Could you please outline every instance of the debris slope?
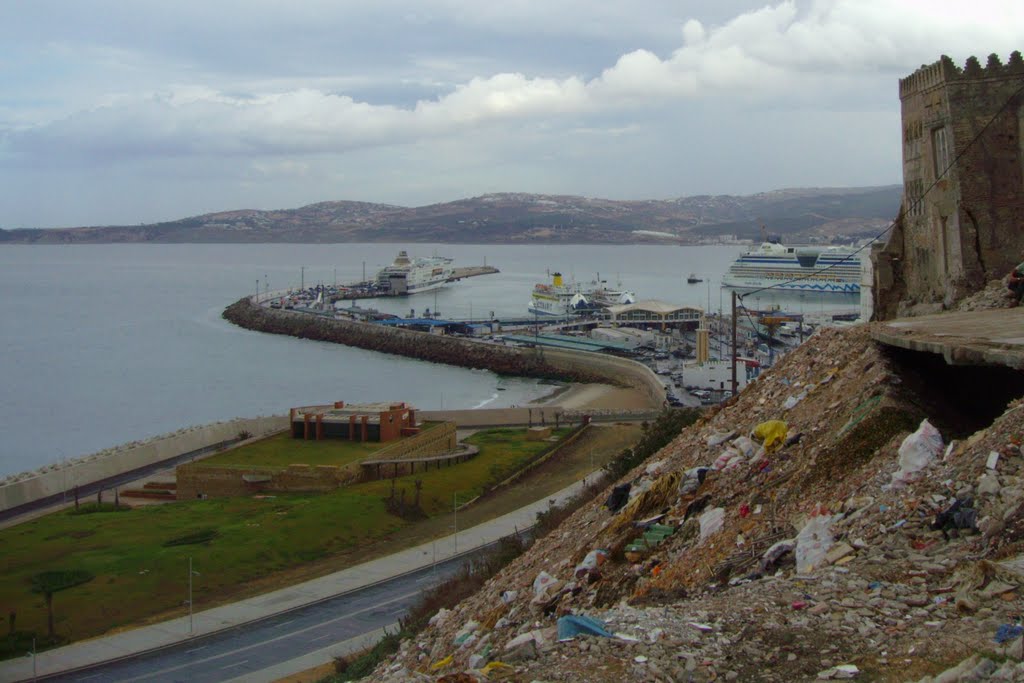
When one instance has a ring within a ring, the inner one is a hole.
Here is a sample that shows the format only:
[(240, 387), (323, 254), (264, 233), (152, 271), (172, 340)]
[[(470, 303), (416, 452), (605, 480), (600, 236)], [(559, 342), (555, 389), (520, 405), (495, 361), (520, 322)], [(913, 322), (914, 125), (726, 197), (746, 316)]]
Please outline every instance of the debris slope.
[(1024, 572), (1024, 460), (1021, 449), (1024, 419), (1021, 400), (1013, 400), (983, 428), (957, 423), (955, 405), (970, 397), (921, 395), (919, 379), (870, 339), (868, 326), (820, 331), (725, 406), (711, 412), (577, 513), (452, 610), (438, 613), (430, 626), (374, 672), (374, 681), (682, 681), (741, 680), (785, 681), (851, 678), (889, 681), (924, 680), (952, 667), (939, 680), (1024, 680), (1019, 620)]

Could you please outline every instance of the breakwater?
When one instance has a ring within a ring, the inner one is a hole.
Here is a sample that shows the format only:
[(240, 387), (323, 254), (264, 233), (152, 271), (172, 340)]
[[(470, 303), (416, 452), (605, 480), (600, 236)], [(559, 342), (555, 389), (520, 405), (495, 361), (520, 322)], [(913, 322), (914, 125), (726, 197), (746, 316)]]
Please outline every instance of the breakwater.
[(222, 317), (235, 324), (247, 329), (345, 345), (455, 366), (488, 370), (505, 375), (551, 379), (584, 383), (599, 383), (638, 388), (648, 397), (653, 408), (661, 406), (664, 400), (664, 388), (654, 373), (644, 365), (629, 360), (593, 353), (527, 349), (482, 343), (460, 338), (312, 315), (258, 306), (247, 296), (226, 308)]

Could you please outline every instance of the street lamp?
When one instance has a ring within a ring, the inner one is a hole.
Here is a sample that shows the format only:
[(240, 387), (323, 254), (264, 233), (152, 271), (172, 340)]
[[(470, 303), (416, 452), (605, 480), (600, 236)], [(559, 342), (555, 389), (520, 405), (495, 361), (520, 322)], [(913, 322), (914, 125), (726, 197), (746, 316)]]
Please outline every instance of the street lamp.
[(193, 575), (200, 575), (199, 572), (192, 570), (192, 556), (189, 557), (188, 582), (188, 595), (189, 617), (189, 634), (193, 633), (193, 600), (192, 596), (193, 594), (192, 590), (193, 584)]

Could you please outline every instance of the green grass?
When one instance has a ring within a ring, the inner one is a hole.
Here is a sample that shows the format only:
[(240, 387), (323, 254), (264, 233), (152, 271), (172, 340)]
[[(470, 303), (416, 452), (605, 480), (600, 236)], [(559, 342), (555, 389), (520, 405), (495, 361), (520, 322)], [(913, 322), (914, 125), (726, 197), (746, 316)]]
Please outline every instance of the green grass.
[[(526, 441), (524, 429), (493, 429), (476, 433), (464, 441), (480, 447), (480, 454), (471, 460), (449, 468), (433, 469), (399, 477), (395, 481), (396, 489), (406, 489), (406, 500), (410, 500), (414, 494), (413, 481), (422, 479), (421, 506), (429, 516), (450, 512), (456, 493), (460, 504), (479, 496), (488, 488), (500, 482), (532, 459), (554, 445), (548, 441)], [(354, 485), (349, 490), (383, 498), (391, 494), (391, 479), (383, 479), (377, 481)], [(571, 428), (553, 429), (553, 436), (560, 439), (570, 432)]]
[[(86, 571), (96, 577), (92, 581), (54, 595), (57, 634), (71, 640), (83, 639), (172, 610), (182, 611), (187, 592), (189, 556), (199, 574), (193, 581), (194, 601), (199, 609), (236, 595), (273, 574), (361, 547), (409, 525), (386, 511), (384, 500), (391, 490), (389, 479), (349, 487), (324, 495), (280, 495), (275, 498), (224, 498), (140, 507), (120, 514), (69, 514), (66, 510), (0, 531), (0, 557), (4, 558), (0, 587), (0, 605), (16, 610), (18, 631), (46, 632), (46, 611), (43, 596), (32, 593), (32, 575), (57, 569)], [(408, 487), (407, 500), (411, 499), (413, 479), (424, 480), (421, 504), (428, 515), (450, 514), (453, 493), (458, 493), (460, 503), (472, 498), (551, 445), (548, 441), (528, 442), (522, 429), (482, 431), (469, 439), (481, 447), (481, 454), (467, 463), (400, 478), (396, 485)], [(187, 545), (165, 545), (201, 533), (207, 542)], [(324, 447), (324, 443), (295, 441), (299, 444)], [(215, 528), (216, 538), (204, 532)]]
[(382, 448), (391, 444), (375, 442), (360, 443), (337, 439), (326, 439), (321, 441), (297, 439), (293, 438), (290, 433), (284, 433), (218, 454), (202, 460), (200, 464), (221, 467), (269, 467), (284, 468), (291, 464), (324, 465), (336, 465), (341, 466), (363, 460)]

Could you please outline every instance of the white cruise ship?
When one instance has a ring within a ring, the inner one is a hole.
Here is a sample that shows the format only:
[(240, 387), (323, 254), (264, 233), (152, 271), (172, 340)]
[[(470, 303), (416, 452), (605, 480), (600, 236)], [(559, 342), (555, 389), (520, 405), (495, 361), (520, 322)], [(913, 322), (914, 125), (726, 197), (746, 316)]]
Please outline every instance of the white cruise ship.
[(794, 246), (765, 242), (757, 249), (742, 253), (730, 267), (722, 279), (723, 286), (739, 289), (758, 289), (770, 287), (786, 291), (859, 294), (861, 284), (861, 254), (848, 247)]
[(603, 281), (596, 280), (586, 289), (574, 284), (570, 285), (565, 283), (561, 273), (555, 271), (552, 275), (552, 284), (539, 283), (534, 286), (528, 310), (532, 313), (540, 315), (563, 316), (578, 315), (596, 312), (605, 307), (613, 305), (635, 303), (635, 296), (632, 291), (617, 289), (608, 289)]
[(376, 281), (378, 289), (392, 295), (407, 295), (431, 290), (445, 286), (453, 274), (452, 259), (444, 257), (412, 258), (403, 249), (398, 255), (392, 264), (377, 272)]

